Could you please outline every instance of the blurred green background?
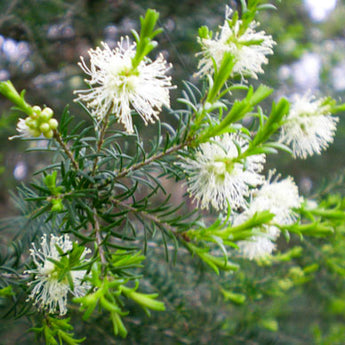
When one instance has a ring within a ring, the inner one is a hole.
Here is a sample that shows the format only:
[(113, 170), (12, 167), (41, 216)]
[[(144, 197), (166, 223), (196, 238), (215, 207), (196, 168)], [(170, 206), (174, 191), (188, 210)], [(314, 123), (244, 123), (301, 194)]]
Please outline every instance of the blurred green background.
[[(258, 267), (254, 262), (243, 262), (244, 269), (237, 275), (219, 277), (196, 266), (188, 256), (182, 252), (175, 265), (165, 262), (163, 256), (153, 250), (149, 252), (145, 272), (148, 286), (153, 285), (164, 296), (169, 311), (148, 318), (139, 311), (133, 309), (127, 321), (130, 332), (127, 340), (112, 339), (109, 321), (101, 319), (87, 326), (77, 323), (76, 331), (81, 334), (88, 333), (87, 345), (101, 341), (106, 344), (221, 344), (225, 343), (255, 345), (278, 344), (291, 345), (298, 344), (345, 345), (345, 266), (345, 242), (341, 233), (328, 240), (303, 242), (301, 249), (303, 253), (284, 265), (265, 262)], [(114, 47), (121, 36), (130, 35), (132, 29), (138, 30), (139, 17), (148, 8), (155, 8), (161, 13), (160, 24), (165, 30), (159, 37), (159, 47), (152, 56), (161, 51), (173, 65), (172, 77), (176, 85), (181, 86), (184, 79), (199, 83), (192, 77), (197, 65), (195, 54), (198, 50), (196, 35), (199, 26), (207, 25), (214, 30), (224, 21), (225, 0), (79, 0), (73, 1), (51, 0), (0, 0), (0, 80), (11, 79), (18, 90), (26, 89), (28, 103), (51, 106), (58, 118), (66, 104), (70, 104), (73, 115), (87, 120), (79, 106), (73, 103), (73, 90), (85, 87), (80, 69), (77, 65), (81, 55), (86, 57), (88, 49), (95, 48), (102, 40)], [(277, 89), (272, 99), (308, 91), (316, 95), (328, 95), (345, 101), (345, 0), (284, 0), (275, 3), (278, 9), (259, 13), (260, 28), (271, 34), (277, 43), (274, 54), (259, 81)], [(8, 137), (14, 135), (18, 114), (5, 99), (0, 98), (0, 177), (0, 213), (2, 217), (15, 213), (8, 194), (18, 184), (29, 179), (32, 173), (48, 159), (40, 154), (24, 154), (27, 143), (19, 141), (9, 141)], [(345, 121), (342, 113), (334, 144), (322, 155), (303, 160), (293, 160), (285, 153), (269, 158), (267, 168), (275, 168), (284, 175), (292, 174), (304, 196), (312, 195), (319, 188), (341, 180), (345, 165)], [(27, 334), (20, 334), (21, 324), (12, 321), (1, 323), (0, 330), (4, 335), (0, 340), (0, 344), (33, 344), (33, 338)], [(336, 184), (334, 188), (338, 193), (344, 193), (344, 184)], [(239, 4), (234, 0), (226, 2), (235, 9)], [(179, 98), (181, 90), (174, 90), (173, 98)], [(236, 294), (226, 296), (224, 287)], [(298, 239), (292, 239), (291, 244), (298, 243)], [(247, 302), (242, 304), (244, 294)], [(329, 262), (330, 258), (335, 258), (335, 262)]]

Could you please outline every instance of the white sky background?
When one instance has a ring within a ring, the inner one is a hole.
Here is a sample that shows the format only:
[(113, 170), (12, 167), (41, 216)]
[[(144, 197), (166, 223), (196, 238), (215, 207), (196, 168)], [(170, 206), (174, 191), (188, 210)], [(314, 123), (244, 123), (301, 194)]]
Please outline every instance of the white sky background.
[[(317, 90), (319, 88), (320, 80), (320, 74), (322, 66), (321, 56), (314, 52), (305, 52), (301, 58), (290, 66), (284, 65), (279, 69), (279, 73), (282, 80), (286, 80), (292, 76), (294, 81), (295, 86), (299, 92), (306, 89), (313, 91)], [(304, 5), (313, 21), (320, 22), (327, 20), (329, 16), (336, 6), (338, 0), (304, 0)], [(345, 73), (345, 62), (332, 70), (332, 72), (334, 88), (339, 91), (345, 89), (345, 78), (343, 77)]]
[(337, 0), (304, 0), (305, 7), (306, 7), (310, 14), (310, 16), (313, 20), (318, 21), (322, 21), (326, 19), (327, 19), (328, 15), (334, 10), (337, 2)]

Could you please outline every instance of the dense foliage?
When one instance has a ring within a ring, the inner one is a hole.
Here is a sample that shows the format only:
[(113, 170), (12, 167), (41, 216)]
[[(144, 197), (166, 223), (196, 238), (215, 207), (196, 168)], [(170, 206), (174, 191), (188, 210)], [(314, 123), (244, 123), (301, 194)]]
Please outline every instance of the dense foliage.
[[(0, 93), (16, 107), (3, 123), (4, 128), (18, 115), (17, 132), (28, 154), (35, 158), (33, 178), (18, 187), (13, 199), (18, 211), (17, 216), (3, 220), (1, 225), (0, 298), (5, 327), (14, 324), (13, 319), (25, 320), (31, 332), (15, 339), (15, 343), (76, 344), (93, 344), (102, 337), (106, 343), (157, 344), (218, 344), (228, 341), (235, 344), (341, 344), (345, 334), (343, 319), (345, 202), (343, 175), (319, 188), (308, 188), (306, 196), (301, 196), (293, 179), (285, 171), (280, 175), (272, 169), (295, 159), (306, 165), (305, 159), (322, 153), (332, 143), (339, 120), (335, 115), (344, 111), (344, 106), (330, 97), (313, 97), (312, 92), (281, 98), (282, 88), (275, 91), (264, 84), (263, 72), (275, 74), (270, 62), (273, 51), (281, 49), (278, 35), (277, 43), (256, 24), (257, 16), (275, 7), (258, 0), (231, 4), (215, 22), (211, 19), (199, 29), (197, 41), (186, 38), (172, 43), (168, 19), (161, 31), (158, 11), (148, 9), (140, 20), (140, 25), (133, 24), (132, 38), (121, 38), (108, 28), (111, 39), (88, 52), (78, 65), (87, 76), (85, 88), (74, 70), (54, 80), (62, 85), (44, 101), (31, 94), (31, 84), (27, 85), (27, 94), (17, 92), (15, 68), (10, 80), (0, 82)], [(12, 10), (14, 19), (8, 27), (31, 35), (36, 59), (29, 74), (43, 61), (41, 68), (48, 70), (61, 58), (47, 53), (57, 44), (74, 44), (76, 39), (67, 29), (82, 27), (78, 32), (87, 35), (92, 22), (94, 37), (82, 37), (94, 41), (102, 29), (103, 21), (114, 13), (96, 2), (48, 2), (34, 11), (32, 6), (16, 7), (4, 3), (4, 23)], [(199, 54), (175, 71), (165, 54), (156, 54), (166, 44), (174, 46), (180, 59), (191, 54), (190, 47)], [(37, 22), (44, 27), (51, 24), (51, 18), (65, 19), (66, 7), (74, 23), (54, 26), (48, 39), (42, 37)], [(69, 91), (86, 115), (85, 120), (72, 116), (78, 107), (62, 107), (61, 95)], [(187, 13), (176, 6), (166, 7), (156, 2), (158, 9), (180, 17), (185, 22)], [(109, 6), (133, 9), (133, 3), (112, 2)], [(20, 16), (35, 16), (31, 22), (17, 22)], [(299, 31), (288, 29), (285, 41)], [(202, 17), (197, 10), (193, 18), (197, 23)], [(186, 22), (186, 33), (195, 25)], [(193, 75), (186, 77), (182, 67)]]

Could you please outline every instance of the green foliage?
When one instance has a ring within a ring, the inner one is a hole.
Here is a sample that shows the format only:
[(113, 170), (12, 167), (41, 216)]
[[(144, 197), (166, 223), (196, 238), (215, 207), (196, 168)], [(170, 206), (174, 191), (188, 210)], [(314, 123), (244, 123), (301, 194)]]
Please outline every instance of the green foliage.
[(74, 334), (70, 331), (73, 331), (73, 326), (69, 325), (70, 318), (63, 319), (59, 319), (51, 317), (48, 317), (42, 321), (42, 327), (36, 327), (31, 329), (31, 331), (35, 332), (39, 337), (43, 337), (46, 344), (49, 345), (57, 345), (61, 344), (76, 345), (82, 343), (86, 338), (79, 339), (75, 339)]
[[(43, 163), (30, 183), (19, 187), (16, 200), (21, 216), (4, 224), (0, 230), (16, 228), (11, 237), (11, 244), (0, 253), (0, 307), (5, 310), (5, 317), (25, 317), (39, 326), (31, 328), (46, 345), (93, 343), (103, 335), (110, 342), (122, 343), (213, 344), (228, 342), (236, 344), (299, 344), (303, 330), (297, 328), (295, 337), (285, 316), (294, 308), (309, 306), (307, 302), (299, 302), (299, 292), (324, 298), (325, 313), (314, 307), (310, 319), (305, 321), (309, 331), (308, 342), (313, 332), (315, 344), (335, 344), (344, 334), (341, 324), (331, 322), (343, 319), (344, 245), (345, 200), (342, 195), (334, 193), (330, 184), (313, 197), (291, 211), (292, 222), (279, 224), (275, 209), (255, 211), (238, 224), (233, 220), (245, 211), (257, 191), (247, 195), (245, 207), (233, 208), (229, 199), (227, 211), (211, 208), (205, 213), (178, 192), (196, 176), (180, 166), (183, 159), (196, 160), (204, 144), (215, 144), (223, 134), (234, 133), (249, 143), (243, 147), (236, 143), (237, 157), (218, 158), (208, 172), (219, 178), (217, 169), (223, 162), (228, 172), (238, 165), (243, 166), (242, 174), (247, 173), (250, 159), (256, 155), (293, 151), (279, 141), (278, 135), (292, 108), (285, 97), (267, 107), (274, 89), (261, 84), (241, 83), (231, 74), (237, 61), (233, 53), (226, 52), (219, 67), (213, 58), (214, 73), (209, 73), (202, 89), (186, 81), (179, 100), (180, 109), (166, 111), (172, 119), (170, 124), (158, 119), (146, 137), (138, 126), (133, 134), (123, 132), (115, 114), (107, 113), (101, 122), (84, 106), (90, 121), (75, 121), (67, 106), (63, 112), (59, 124), (51, 119), (53, 113), (33, 107), (24, 100), (24, 92), (19, 94), (10, 81), (0, 83), (0, 93), (30, 117), (26, 125), (47, 138), (25, 139), (31, 146), (27, 151), (31, 153), (45, 153), (50, 160), (48, 164)], [(158, 12), (149, 9), (141, 19), (140, 34), (133, 30), (137, 50), (132, 60), (133, 75), (124, 71), (123, 77), (138, 77), (139, 65), (158, 44), (153, 39), (161, 32)], [(268, 238), (271, 227), (282, 233), (287, 241), (280, 239), (278, 252), (253, 261), (245, 260), (240, 249), (240, 242)], [(241, 10), (235, 11), (229, 21), (230, 27), (241, 23), (238, 35), (244, 34), (260, 11), (276, 7), (259, 0), (241, 1)], [(78, 335), (75, 339), (69, 317), (57, 316), (58, 310), (36, 310), (42, 300), (62, 287), (75, 295), (70, 305), (70, 295), (56, 296), (55, 303), (67, 303)], [(70, 235), (77, 239), (67, 251), (61, 246), (40, 248), (37, 243), (41, 234)], [(338, 104), (331, 98), (325, 98), (323, 104), (332, 114), (344, 111), (344, 104)], [(84, 272), (81, 281), (88, 291), (77, 295), (75, 275)], [(198, 30), (200, 39), (215, 39), (211, 30), (204, 26)], [(29, 249), (47, 258), (42, 264), (29, 258)], [(314, 282), (325, 281), (336, 293), (328, 294)], [(264, 42), (260, 39), (244, 42), (247, 48)], [(36, 301), (33, 305), (25, 301), (32, 295), (36, 292)], [(88, 323), (98, 326), (96, 330), (82, 329)], [(91, 258), (84, 259), (86, 248), (92, 249)], [(317, 325), (323, 312), (329, 319)], [(41, 8), (36, 15), (42, 22), (49, 20), (42, 17)], [(39, 280), (32, 288), (32, 279)], [(62, 11), (57, 1), (56, 9)]]
[[(273, 90), (261, 84), (255, 92), (252, 87), (250, 87), (245, 98), (241, 100), (236, 100), (230, 111), (224, 117), (220, 123), (209, 127), (203, 134), (202, 132), (199, 139), (199, 143), (206, 142), (211, 138), (218, 135), (228, 132), (231, 124), (236, 122), (244, 118), (247, 114), (251, 112), (255, 106), (269, 96), (273, 91)], [(221, 88), (225, 85), (221, 85), (220, 88)]]

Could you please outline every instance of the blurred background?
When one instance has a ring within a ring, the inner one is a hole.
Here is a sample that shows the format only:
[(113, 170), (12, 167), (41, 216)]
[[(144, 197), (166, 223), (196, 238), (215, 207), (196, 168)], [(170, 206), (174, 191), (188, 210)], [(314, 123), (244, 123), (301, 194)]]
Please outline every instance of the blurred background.
[[(223, 276), (218, 278), (206, 271), (202, 271), (187, 257), (179, 258), (185, 262), (174, 265), (156, 257), (154, 250), (148, 254), (150, 263), (145, 269), (148, 284), (154, 285), (166, 299), (169, 311), (149, 318), (134, 309), (128, 319), (129, 339), (116, 341), (117, 344), (220, 344), (227, 340), (229, 344), (263, 345), (268, 344), (345, 344), (345, 287), (344, 282), (345, 242), (334, 236), (330, 248), (316, 249), (326, 245), (327, 240), (302, 243), (304, 254), (284, 268), (266, 262), (257, 268), (256, 264), (243, 262), (244, 270), (235, 277)], [(197, 82), (191, 77), (196, 70), (197, 62), (195, 55), (199, 48), (196, 39), (197, 28), (204, 24), (215, 30), (224, 20), (225, 0), (42, 0), (0, 0), (0, 80), (10, 79), (18, 90), (27, 89), (26, 99), (30, 104), (45, 105), (53, 107), (58, 119), (67, 103), (75, 117), (88, 120), (80, 107), (73, 102), (73, 90), (85, 88), (81, 71), (77, 64), (81, 56), (86, 57), (88, 49), (97, 47), (102, 40), (114, 47), (121, 36), (130, 35), (132, 29), (139, 29), (139, 16), (144, 14), (147, 8), (156, 8), (160, 13), (160, 23), (165, 32), (158, 37), (159, 47), (152, 56), (161, 52), (174, 67), (172, 73), (174, 84), (181, 86), (184, 79)], [(276, 42), (275, 55), (269, 58), (270, 63), (264, 67), (266, 73), (260, 77), (260, 82), (275, 88), (274, 99), (308, 91), (316, 95), (331, 96), (336, 99), (345, 101), (345, 0), (285, 0), (275, 3), (279, 9), (262, 12), (259, 16), (260, 28), (271, 34)], [(293, 160), (285, 153), (269, 158), (267, 169), (275, 167), (284, 176), (293, 175), (304, 196), (313, 196), (316, 190), (331, 187), (338, 193), (344, 192), (342, 177), (345, 166), (345, 118), (341, 113), (335, 143), (322, 155), (303, 160)], [(47, 159), (41, 154), (23, 154), (28, 144), (19, 140), (9, 141), (8, 137), (16, 134), (15, 128), (19, 115), (4, 98), (0, 98), (0, 217), (16, 213), (10, 199), (10, 193), (19, 184), (26, 181)], [(87, 344), (94, 344), (102, 336), (105, 344), (115, 344), (109, 324), (100, 318), (88, 331)], [(0, 329), (5, 335), (0, 344), (31, 344), (32, 337), (16, 333), (16, 322), (2, 324)], [(326, 259), (335, 255), (340, 269), (332, 270)], [(224, 286), (236, 295), (225, 297)], [(76, 324), (77, 332), (84, 333), (83, 324)], [(235, 0), (226, 3), (235, 9), (238, 5)], [(309, 272), (304, 269), (315, 264), (319, 266)], [(275, 269), (281, 278), (273, 279)], [(180, 91), (175, 91), (173, 97), (178, 99)]]

